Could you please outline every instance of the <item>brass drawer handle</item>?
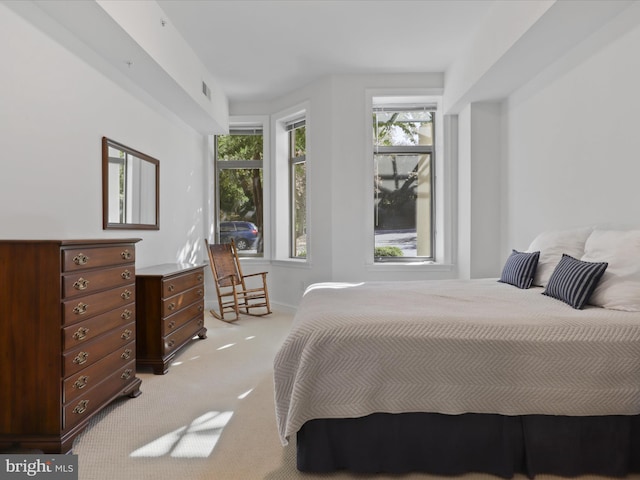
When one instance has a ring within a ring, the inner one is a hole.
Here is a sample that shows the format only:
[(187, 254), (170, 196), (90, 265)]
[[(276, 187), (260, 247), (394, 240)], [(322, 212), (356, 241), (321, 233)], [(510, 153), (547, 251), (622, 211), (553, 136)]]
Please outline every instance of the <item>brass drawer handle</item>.
[(90, 353), (81, 351), (78, 355), (74, 358), (73, 363), (80, 365), (85, 363), (88, 359), (89, 354)]
[(84, 327), (80, 327), (73, 335), (74, 340), (82, 340), (86, 337), (88, 332), (89, 332), (89, 328)]
[(84, 253), (79, 253), (73, 258), (73, 262), (77, 265), (85, 265), (88, 263), (89, 257), (83, 254)]
[(86, 313), (89, 305), (81, 302), (73, 309), (74, 314), (81, 315), (85, 314)]
[(73, 410), (74, 415), (75, 414), (83, 414), (87, 409), (87, 405), (88, 407), (89, 400), (83, 400), (79, 402), (79, 403)]
[(205, 309), (204, 308), (203, 305), (199, 305), (198, 307), (198, 311), (201, 312)]
[(125, 360), (127, 360), (131, 357), (132, 351), (131, 349), (125, 349), (123, 353), (121, 354), (121, 358)]
[(132, 369), (127, 369), (122, 373), (121, 378), (124, 380), (126, 380), (130, 378), (132, 373)]
[(202, 297), (204, 293), (202, 289), (200, 289), (197, 291), (197, 295), (201, 297)]
[(132, 258), (132, 254), (129, 250), (125, 249), (122, 253), (121, 251), (121, 258), (127, 260)]
[(127, 320), (131, 318), (132, 314), (132, 311), (127, 309), (125, 309), (121, 315), (121, 317), (123, 320)]
[(173, 302), (172, 302), (168, 305), (168, 309), (170, 310), (174, 310), (176, 308), (176, 304)]
[(85, 388), (88, 383), (89, 377), (87, 376), (81, 376), (73, 383), (73, 388), (75, 388), (79, 390)]
[(175, 320), (174, 322), (173, 320), (169, 322), (168, 327), (169, 329), (173, 329), (175, 326)]
[(127, 300), (131, 297), (132, 293), (131, 291), (127, 290), (125, 290), (121, 295), (122, 299)]
[(198, 281), (202, 281), (203, 280), (203, 276), (202, 274), (198, 274), (196, 278), (197, 278)]
[(200, 326), (202, 326), (204, 324), (204, 320), (202, 319), (198, 319), (197, 325), (198, 324)]
[(89, 282), (89, 281), (81, 277), (80, 277), (73, 285), (75, 289), (80, 291), (85, 290), (87, 289)]
[(170, 348), (174, 346), (176, 342), (174, 339), (172, 339), (167, 343), (167, 347)]
[(121, 335), (121, 337), (123, 340), (127, 340), (128, 339), (131, 337), (132, 331), (128, 329), (125, 329)]
[(169, 292), (173, 292), (175, 290), (175, 286), (173, 284), (169, 284), (171, 285), (168, 285), (168, 290)]
[(126, 280), (131, 278), (131, 272), (128, 270), (126, 270), (121, 273), (121, 278)]

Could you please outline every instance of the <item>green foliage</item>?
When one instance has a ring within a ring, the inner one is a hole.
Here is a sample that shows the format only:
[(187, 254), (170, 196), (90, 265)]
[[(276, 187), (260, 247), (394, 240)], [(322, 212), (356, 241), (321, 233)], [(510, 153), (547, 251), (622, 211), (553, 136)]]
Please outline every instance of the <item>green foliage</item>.
[[(243, 169), (223, 169), (219, 176), (220, 210), (224, 217), (223, 220), (249, 220), (256, 224), (262, 232), (262, 169), (249, 168)], [(217, 137), (217, 153), (219, 161), (232, 160), (261, 160), (263, 156), (263, 135), (224, 135)]]
[[(291, 172), (293, 179), (293, 203), (294, 213), (293, 218), (294, 226), (294, 237), (298, 238), (305, 234), (306, 230), (306, 216), (307, 212), (306, 205), (306, 162), (295, 163)], [(302, 126), (294, 129), (290, 133), (293, 139), (292, 141), (290, 136), (290, 141), (293, 147), (293, 157), (296, 159), (306, 156), (306, 127)], [(299, 254), (297, 256), (301, 257), (306, 255)]]
[(294, 130), (294, 157), (298, 157), (306, 154), (306, 126), (302, 126)]
[(393, 138), (394, 131), (402, 132), (406, 138), (411, 138), (416, 134), (417, 130), (416, 125), (397, 122), (399, 114), (399, 112), (396, 112), (391, 115), (389, 119), (385, 121), (381, 121), (375, 113), (373, 122), (375, 139), (374, 144), (382, 146), (389, 146), (394, 145)]
[(217, 137), (218, 160), (261, 160), (263, 157), (263, 135), (222, 135)]
[(399, 247), (393, 246), (387, 246), (385, 247), (375, 247), (374, 253), (375, 257), (399, 257), (403, 256), (403, 252)]

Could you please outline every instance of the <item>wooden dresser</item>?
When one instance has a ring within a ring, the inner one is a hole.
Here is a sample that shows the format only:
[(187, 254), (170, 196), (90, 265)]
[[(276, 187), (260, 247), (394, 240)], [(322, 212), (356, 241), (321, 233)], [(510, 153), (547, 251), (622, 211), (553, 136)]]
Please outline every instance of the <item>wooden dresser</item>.
[(204, 326), (204, 266), (185, 264), (163, 264), (138, 270), (136, 277), (136, 312), (137, 366), (151, 366), (155, 374), (165, 374), (178, 351), (188, 343), (197, 335), (202, 339), (206, 338), (207, 330)]
[(2, 240), (0, 244), (0, 450), (16, 448), (41, 450), (46, 453), (66, 453), (71, 451), (75, 437), (85, 428), (89, 419), (116, 398), (125, 395), (133, 397), (140, 395), (140, 379), (136, 377), (135, 348), (135, 245), (140, 239), (106, 239), (102, 240)]

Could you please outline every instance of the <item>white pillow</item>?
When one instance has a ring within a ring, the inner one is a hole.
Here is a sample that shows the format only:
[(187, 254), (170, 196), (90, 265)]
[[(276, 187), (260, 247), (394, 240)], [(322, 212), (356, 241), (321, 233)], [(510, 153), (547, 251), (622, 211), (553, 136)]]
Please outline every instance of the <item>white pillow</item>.
[(589, 300), (590, 304), (610, 309), (630, 311), (640, 311), (640, 230), (625, 231), (619, 230), (594, 230), (586, 242), (584, 254), (582, 260), (592, 262), (608, 262), (608, 267)]
[(585, 242), (593, 230), (592, 226), (584, 228), (543, 232), (536, 237), (526, 251), (531, 252), (540, 251), (540, 255), (536, 271), (533, 282), (534, 286), (546, 286), (552, 273), (562, 257), (563, 253), (571, 256), (579, 260), (584, 253)]

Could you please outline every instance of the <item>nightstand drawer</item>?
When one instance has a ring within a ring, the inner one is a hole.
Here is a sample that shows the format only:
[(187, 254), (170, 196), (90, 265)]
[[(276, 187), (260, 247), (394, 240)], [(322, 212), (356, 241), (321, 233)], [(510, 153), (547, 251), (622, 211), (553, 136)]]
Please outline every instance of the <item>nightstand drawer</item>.
[(168, 298), (162, 302), (162, 316), (165, 317), (173, 314), (185, 307), (204, 298), (204, 286), (200, 286), (191, 289), (181, 294)]
[(188, 322), (194, 317), (199, 315), (202, 316), (204, 309), (204, 300), (191, 305), (175, 314), (163, 319), (162, 324), (163, 325), (162, 332), (163, 336), (169, 335), (178, 329), (183, 325)]
[(170, 353), (177, 348), (185, 344), (189, 340), (196, 336), (196, 332), (205, 325), (203, 318), (194, 318), (189, 322), (175, 332), (164, 338), (164, 345), (165, 355)]
[(186, 274), (172, 277), (162, 280), (163, 298), (167, 298), (194, 287), (203, 285), (204, 275), (202, 272), (193, 272)]

